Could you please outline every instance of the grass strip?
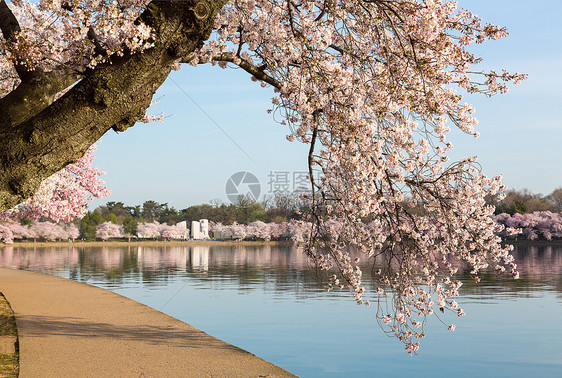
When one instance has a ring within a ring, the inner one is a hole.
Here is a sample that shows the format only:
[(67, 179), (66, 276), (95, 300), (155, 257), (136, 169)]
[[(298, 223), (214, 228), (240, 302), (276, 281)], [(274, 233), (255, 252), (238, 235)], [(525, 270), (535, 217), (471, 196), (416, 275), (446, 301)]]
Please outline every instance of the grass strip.
[(17, 328), (14, 315), (9, 303), (0, 291), (0, 377), (18, 377), (19, 369), (19, 351), (17, 339)]

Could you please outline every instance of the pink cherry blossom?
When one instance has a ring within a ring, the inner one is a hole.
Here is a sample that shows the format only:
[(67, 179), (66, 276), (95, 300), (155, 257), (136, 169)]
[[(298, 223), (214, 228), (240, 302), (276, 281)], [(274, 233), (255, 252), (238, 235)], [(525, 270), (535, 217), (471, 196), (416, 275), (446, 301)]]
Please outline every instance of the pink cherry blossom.
[(86, 205), (95, 198), (102, 198), (109, 195), (110, 191), (99, 177), (104, 173), (95, 167), (91, 166), (94, 156), (94, 152), (97, 148), (94, 144), (76, 163), (69, 165), (42, 182), (36, 194), (28, 200), (8, 212), (0, 214), (4, 218), (22, 218), (37, 219), (41, 217), (48, 217), (55, 221), (62, 220), (67, 221), (84, 216), (88, 211)]
[[(447, 139), (452, 126), (477, 138), (475, 109), (462, 98), (465, 93), (491, 95), (507, 92), (507, 83), (522, 80), (526, 76), (501, 70), (482, 71), (476, 66), (483, 60), (469, 51), (470, 45), (507, 36), (507, 29), (487, 23), (450, 0), (320, 1), (237, 0), (226, 3), (215, 20), (215, 29), (210, 38), (184, 60), (194, 66), (208, 62), (226, 68), (232, 65), (248, 72), (252, 80), (275, 90), (270, 111), (287, 127), (288, 139), (299, 141), (309, 146), (308, 164), (312, 183), (308, 218), (276, 227), (275, 234), (295, 240), (319, 269), (336, 275), (326, 287), (348, 289), (358, 305), (366, 302), (364, 298), (372, 294), (380, 324), (403, 343), (408, 352), (415, 353), (424, 334), (416, 332), (414, 324), (423, 323), (436, 307), (449, 310), (462, 285), (454, 277), (459, 265), (468, 264), (476, 280), (479, 271), (491, 265), (499, 271), (517, 277), (510, 247), (500, 244), (504, 227), (493, 220), (493, 207), (486, 205), (485, 197), (503, 192), (501, 178), (482, 175), (475, 156), (449, 162), (452, 145)], [(0, 42), (0, 96), (9, 93), (19, 82), (13, 62), (49, 71), (78, 75), (125, 53), (140, 54), (151, 46), (153, 31), (138, 18), (148, 0), (87, 0), (63, 5), (59, 0), (17, 1), (9, 3), (23, 30)], [(34, 218), (41, 216), (67, 220), (83, 213), (88, 196), (102, 196), (108, 192), (99, 182), (99, 172), (90, 167), (90, 158), (47, 179), (35, 197), (11, 213)], [(365, 259), (375, 259), (385, 267), (375, 277), (375, 290), (369, 294), (363, 285), (361, 268), (349, 252), (349, 245), (357, 247)], [(528, 238), (554, 238), (560, 231), (531, 216), (513, 220)], [(261, 224), (247, 225), (232, 224), (221, 229), (235, 239), (258, 238), (275, 232)], [(162, 224), (139, 224), (139, 237), (161, 237)], [(9, 230), (2, 233), (10, 241)]]
[(168, 239), (185, 239), (187, 236), (187, 232), (188, 234), (187, 228), (177, 225), (165, 225), (161, 232), (161, 236)]
[(96, 227), (96, 238), (99, 238), (103, 240), (106, 240), (115, 238), (119, 238), (123, 237), (123, 226), (110, 222), (103, 222)]
[(139, 238), (157, 238), (161, 237), (161, 231), (163, 227), (161, 224), (155, 221), (156, 222), (148, 223), (142, 223), (138, 225), (137, 230), (137, 234)]

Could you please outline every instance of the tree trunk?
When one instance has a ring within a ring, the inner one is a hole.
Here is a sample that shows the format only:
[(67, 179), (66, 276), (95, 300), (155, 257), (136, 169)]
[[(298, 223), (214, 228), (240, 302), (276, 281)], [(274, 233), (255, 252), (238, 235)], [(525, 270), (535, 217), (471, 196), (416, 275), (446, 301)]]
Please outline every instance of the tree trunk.
[(151, 101), (153, 95), (169, 74), (174, 61), (188, 56), (208, 38), (212, 30), (214, 18), (227, 0), (189, 1), (176, 0), (162, 1), (154, 0), (146, 9), (141, 18), (155, 30), (155, 46), (145, 52), (112, 57), (111, 64), (99, 65), (80, 80), (61, 98), (52, 103), (53, 96), (72, 82), (71, 77), (56, 77), (51, 73), (36, 71), (27, 75), (20, 75), (22, 82), (16, 90), (0, 100), (0, 211), (8, 210), (33, 195), (42, 181), (65, 166), (76, 161), (108, 130), (123, 131), (142, 118)]

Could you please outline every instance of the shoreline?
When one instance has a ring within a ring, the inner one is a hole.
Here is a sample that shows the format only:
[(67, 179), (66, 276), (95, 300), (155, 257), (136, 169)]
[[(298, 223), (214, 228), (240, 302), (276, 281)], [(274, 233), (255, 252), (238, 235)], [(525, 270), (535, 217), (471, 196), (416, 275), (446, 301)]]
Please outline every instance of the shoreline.
[[(41, 241), (37, 242), (29, 241), (23, 241), (6, 244), (0, 241), (0, 249), (7, 247), (30, 248), (59, 247), (85, 248), (92, 247), (164, 247), (168, 246), (172, 247), (205, 246), (275, 246), (292, 245), (295, 243), (290, 240), (276, 241), (249, 241), (227, 240), (191, 240), (181, 241), (177, 240), (167, 241), (162, 240), (126, 241), (81, 241), (77, 240), (72, 242), (66, 241), (57, 241), (53, 242), (47, 241)], [(534, 245), (562, 245), (562, 239), (556, 240), (540, 240), (518, 239), (504, 239), (501, 243), (515, 246)]]
[(147, 240), (145, 241), (85, 241), (63, 242), (35, 242), (31, 241), (25, 242), (15, 242), (11, 244), (0, 243), (0, 248), (9, 247), (26, 247), (30, 248), (43, 247), (117, 247), (140, 246), (149, 247), (172, 246), (268, 246), (292, 244), (292, 241), (244, 241), (228, 240), (224, 241), (216, 240), (212, 240), (166, 241)]
[[(122, 240), (100, 241), (84, 241), (77, 240), (73, 241), (20, 241), (9, 244), (0, 241), (0, 248), (8, 246), (21, 247), (36, 247), (59, 246), (87, 247), (102, 246), (182, 246), (205, 245), (210, 246), (223, 245), (227, 246), (238, 245), (258, 246), (267, 245), (281, 245), (294, 244), (293, 240), (268, 241), (223, 240), (173, 240), (169, 241), (163, 240), (138, 240), (126, 241)], [(520, 244), (562, 244), (562, 239), (550, 240), (546, 240), (540, 239), (536, 240), (522, 239), (504, 239), (501, 243), (517, 245)]]
[(562, 239), (550, 240), (546, 240), (542, 239), (536, 240), (525, 239), (521, 238), (523, 239), (506, 239), (502, 240), (501, 244), (510, 244), (515, 246), (518, 245), (534, 244), (535, 245), (539, 244), (542, 245), (562, 245)]
[(80, 282), (47, 274), (4, 268), (0, 268), (0, 287), (15, 316), (19, 345), (19, 376), (34, 377), (47, 376), (51, 377), (90, 376), (96, 371), (96, 376), (138, 377), (143, 376), (182, 376), (205, 377), (215, 376), (294, 377), (290, 372), (249, 352), (210, 335), (184, 322), (153, 308), (108, 290)]

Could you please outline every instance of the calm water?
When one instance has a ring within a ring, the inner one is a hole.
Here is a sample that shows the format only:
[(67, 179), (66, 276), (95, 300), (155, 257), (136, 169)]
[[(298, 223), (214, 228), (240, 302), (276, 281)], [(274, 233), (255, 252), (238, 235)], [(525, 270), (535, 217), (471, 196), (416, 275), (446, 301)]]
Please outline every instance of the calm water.
[(484, 276), (480, 284), (466, 282), (458, 299), (468, 315), (462, 318), (451, 316), (444, 319), (457, 325), (456, 332), (451, 332), (435, 320), (430, 322), (418, 356), (409, 356), (398, 341), (385, 336), (374, 320), (374, 307), (357, 306), (346, 292), (324, 293), (300, 252), (289, 246), (222, 246), (94, 248), (30, 248), (8, 247), (0, 248), (0, 265), (54, 274), (108, 289), (160, 310), (197, 327), (212, 335), (249, 351), (303, 377), (313, 377), (428, 376), (547, 376), (562, 377), (562, 245), (537, 244), (516, 247), (515, 256), (521, 272), (521, 280), (497, 280), (494, 275)]

